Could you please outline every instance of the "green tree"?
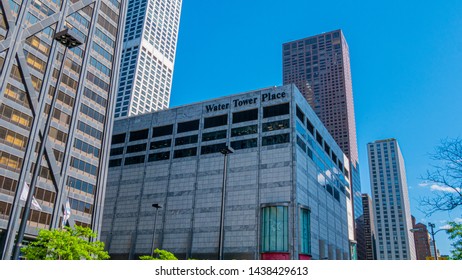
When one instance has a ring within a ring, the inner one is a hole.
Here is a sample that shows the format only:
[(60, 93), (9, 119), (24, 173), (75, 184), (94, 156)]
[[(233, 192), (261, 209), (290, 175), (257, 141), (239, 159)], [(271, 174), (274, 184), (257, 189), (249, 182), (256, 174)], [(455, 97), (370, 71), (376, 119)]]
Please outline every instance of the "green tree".
[(452, 222), (448, 223), (451, 228), (446, 231), (449, 235), (449, 239), (453, 241), (452, 245), (453, 249), (454, 250), (451, 250), (452, 255), (451, 258), (455, 260), (462, 260), (462, 223)]
[(153, 257), (148, 255), (140, 256), (140, 259), (143, 260), (178, 260), (176, 256), (172, 253), (168, 251), (156, 248), (154, 251), (155, 255)]
[(25, 247), (21, 249), (26, 259), (31, 260), (100, 260), (109, 259), (109, 254), (104, 249), (104, 243), (100, 241), (91, 241), (91, 238), (95, 238), (97, 234), (93, 232), (90, 228), (75, 226), (75, 228), (65, 227), (65, 229), (40, 230), (36, 240), (30, 243)]

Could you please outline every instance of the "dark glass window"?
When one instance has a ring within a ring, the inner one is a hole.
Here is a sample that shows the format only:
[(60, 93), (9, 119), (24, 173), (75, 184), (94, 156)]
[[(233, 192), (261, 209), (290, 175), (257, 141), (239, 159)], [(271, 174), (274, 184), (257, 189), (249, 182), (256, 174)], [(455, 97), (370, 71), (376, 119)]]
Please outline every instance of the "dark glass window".
[(194, 131), (199, 129), (199, 120), (194, 120), (192, 121), (185, 122), (181, 123), (178, 123), (177, 132), (178, 133), (186, 132), (190, 131)]
[(280, 134), (271, 136), (267, 136), (262, 138), (262, 146), (275, 145), (275, 144), (286, 143), (290, 141), (290, 137), (289, 133), (285, 134)]
[(227, 125), (227, 119), (228, 115), (221, 115), (217, 116), (205, 118), (204, 119), (204, 129), (214, 127), (225, 125)]
[(149, 154), (148, 158), (148, 162), (156, 161), (167, 160), (170, 158), (170, 153), (168, 150), (167, 152), (163, 152), (157, 153)]
[(127, 165), (130, 165), (144, 163), (145, 156), (143, 155), (141, 156), (139, 156), (129, 157), (125, 159), (125, 163), (123, 164)]
[(209, 141), (226, 138), (227, 136), (227, 130), (222, 130), (218, 131), (206, 133), (203, 133), (202, 136), (202, 141)]
[(133, 145), (127, 147), (127, 152), (125, 153), (132, 153), (144, 151), (146, 150), (147, 144), (145, 143), (141, 144)]
[(114, 167), (121, 166), (122, 160), (123, 159), (111, 159), (113, 160), (109, 160), (109, 167)]
[(171, 135), (173, 132), (173, 125), (165, 125), (167, 126), (154, 127), (153, 130), (152, 137), (158, 137), (167, 135)]
[(249, 125), (251, 126), (246, 126), (237, 128), (233, 128), (231, 131), (231, 135), (232, 137), (239, 136), (248, 135), (257, 133), (257, 129), (258, 129), (257, 125)]
[(299, 120), (303, 123), (304, 123), (304, 115), (300, 108), (297, 105), (296, 110), (296, 114)]
[(169, 147), (171, 146), (171, 139), (165, 139), (167, 140), (163, 140), (151, 142), (150, 147), (151, 150), (155, 149), (159, 149)]
[(144, 130), (135, 131), (131, 131), (129, 141), (134, 141), (146, 139), (148, 138), (148, 129), (144, 129)]
[(217, 153), (219, 152), (226, 147), (226, 143), (221, 143), (219, 144), (204, 146), (201, 147), (201, 154), (206, 154)]
[(323, 139), (321, 135), (316, 131), (316, 138), (317, 142), (321, 145), (322, 148), (323, 145)]
[(197, 148), (187, 148), (189, 149), (175, 150), (174, 153), (174, 158), (180, 158), (192, 156), (196, 156), (197, 154)]
[(113, 156), (123, 154), (124, 147), (120, 147), (118, 148), (112, 148), (110, 151), (110, 156)]
[(120, 134), (114, 135), (112, 137), (112, 144), (118, 144), (123, 143), (125, 142), (125, 138), (126, 134), (124, 133)]
[(251, 109), (253, 110), (249, 110), (240, 112), (233, 113), (233, 123), (237, 123), (249, 121), (258, 119), (258, 109)]
[(313, 135), (314, 135), (314, 127), (312, 123), (310, 122), (308, 118), (306, 120), (306, 126), (309, 132)]
[(336, 164), (338, 159), (335, 153), (333, 152), (332, 151), (331, 157), (334, 163), (335, 164)]
[(306, 152), (306, 145), (302, 139), (298, 136), (297, 137), (297, 141), (298, 147), (299, 145), (302, 149), (302, 150)]
[(186, 144), (197, 143), (198, 139), (198, 136), (196, 135), (189, 135), (191, 136), (180, 137), (175, 139), (175, 146), (186, 145)]
[(281, 104), (265, 107), (263, 109), (263, 118), (265, 118), (283, 115), (289, 114), (290, 110), (289, 103), (283, 103), (285, 104)]
[(257, 139), (258, 138), (255, 138), (251, 139), (235, 141), (231, 142), (231, 147), (236, 150), (257, 147), (258, 144)]
[(276, 130), (285, 129), (290, 127), (289, 119), (285, 119), (287, 120), (283, 120), (277, 121), (269, 122), (262, 124), (263, 132), (273, 131)]
[(324, 147), (325, 151), (327, 154), (328, 155), (330, 156), (330, 147), (326, 142)]

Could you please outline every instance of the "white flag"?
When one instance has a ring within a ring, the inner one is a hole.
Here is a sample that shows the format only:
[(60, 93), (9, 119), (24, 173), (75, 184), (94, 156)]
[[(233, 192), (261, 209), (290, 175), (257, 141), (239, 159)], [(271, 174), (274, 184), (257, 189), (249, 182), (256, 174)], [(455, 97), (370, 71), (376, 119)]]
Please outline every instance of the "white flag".
[[(24, 185), (20, 198), (21, 201), (27, 201), (28, 194), (29, 192), (29, 186), (25, 182)], [(42, 209), (40, 205), (37, 201), (33, 195), (32, 199), (31, 208), (35, 210), (41, 211)]]
[(63, 212), (62, 228), (63, 226), (63, 229), (66, 224), (71, 215), (71, 209), (69, 199), (68, 197), (65, 206), (63, 210), (64, 214)]

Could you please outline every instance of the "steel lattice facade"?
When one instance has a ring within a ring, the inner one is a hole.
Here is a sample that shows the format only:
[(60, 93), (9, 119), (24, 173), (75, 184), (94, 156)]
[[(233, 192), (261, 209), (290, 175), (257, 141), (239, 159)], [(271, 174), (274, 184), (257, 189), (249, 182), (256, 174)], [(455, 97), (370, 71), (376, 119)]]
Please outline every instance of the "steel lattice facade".
[[(42, 210), (32, 210), (26, 229), (26, 238), (33, 238), (41, 228), (55, 228), (60, 226), (64, 205), (68, 198), (73, 212), (68, 223), (88, 226), (99, 232), (101, 225), (102, 204), (105, 196), (107, 149), (110, 139), (119, 64), (126, 1), (122, 0), (1, 0), (0, 23), (0, 233), (4, 259), (10, 258), (11, 252), (24, 203), (20, 199), (24, 186), (31, 183), (35, 163), (39, 157), (37, 152), (42, 141), (45, 146), (34, 194)], [(56, 33), (66, 29), (73, 32), (83, 44), (74, 48), (66, 48), (53, 38)], [(52, 117), (49, 123), (46, 118), (50, 112)]]

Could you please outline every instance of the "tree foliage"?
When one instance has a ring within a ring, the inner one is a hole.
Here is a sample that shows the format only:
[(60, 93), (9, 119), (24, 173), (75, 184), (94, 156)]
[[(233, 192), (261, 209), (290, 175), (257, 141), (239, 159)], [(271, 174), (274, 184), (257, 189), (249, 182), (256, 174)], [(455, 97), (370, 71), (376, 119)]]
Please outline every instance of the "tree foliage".
[(449, 239), (453, 241), (451, 244), (453, 248), (453, 250), (451, 250), (452, 255), (451, 258), (455, 260), (462, 260), (462, 223), (452, 222), (448, 223), (451, 228), (446, 231), (449, 235)]
[(142, 256), (139, 258), (142, 260), (178, 260), (176, 256), (172, 253), (168, 251), (156, 248), (154, 251), (154, 256), (152, 257), (148, 255)]
[(430, 158), (436, 162), (432, 171), (428, 171), (424, 179), (428, 182), (438, 185), (443, 191), (437, 193), (431, 197), (426, 197), (421, 200), (421, 205), (424, 211), (428, 216), (438, 211), (451, 211), (462, 205), (462, 140), (461, 138), (443, 140), (439, 146), (435, 150), (435, 151)]
[(26, 259), (31, 260), (100, 260), (109, 259), (109, 255), (104, 249), (104, 243), (99, 241), (91, 241), (91, 238), (95, 238), (97, 235), (90, 228), (75, 226), (75, 228), (66, 227), (63, 229), (41, 230), (40, 231), (35, 241), (30, 243), (25, 247), (21, 249)]

